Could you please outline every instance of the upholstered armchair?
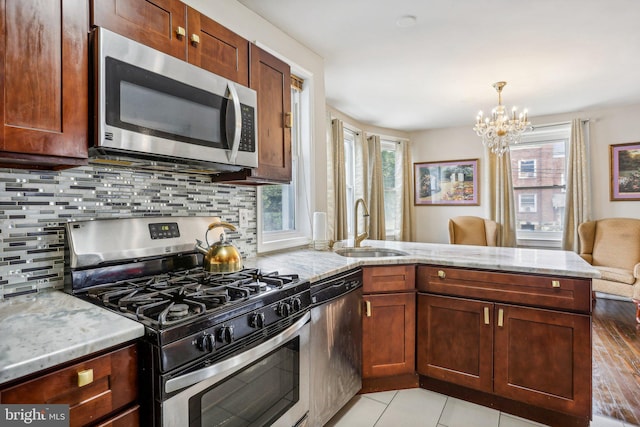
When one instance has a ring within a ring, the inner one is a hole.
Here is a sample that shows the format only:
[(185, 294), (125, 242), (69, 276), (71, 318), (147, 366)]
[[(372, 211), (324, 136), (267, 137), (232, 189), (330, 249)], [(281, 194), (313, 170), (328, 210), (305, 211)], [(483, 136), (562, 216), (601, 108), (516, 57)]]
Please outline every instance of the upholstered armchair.
[(498, 224), (494, 221), (474, 216), (459, 216), (450, 219), (448, 224), (449, 232), (449, 243), (454, 244), (489, 246), (497, 246), (497, 240)]
[(601, 272), (601, 279), (593, 279), (593, 291), (601, 292), (631, 298), (636, 305), (636, 319), (640, 324), (640, 219), (624, 218), (609, 218), (600, 220), (585, 222), (579, 225), (578, 230), (580, 245), (580, 256)]

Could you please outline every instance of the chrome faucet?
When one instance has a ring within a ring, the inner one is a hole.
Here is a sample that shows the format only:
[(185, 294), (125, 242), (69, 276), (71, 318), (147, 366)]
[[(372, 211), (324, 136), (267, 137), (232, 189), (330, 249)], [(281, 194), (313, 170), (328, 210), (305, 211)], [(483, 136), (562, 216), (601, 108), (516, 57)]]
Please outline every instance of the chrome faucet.
[[(359, 198), (355, 203), (354, 212), (354, 247), (360, 247), (360, 243), (368, 237), (368, 227), (366, 218), (370, 216), (366, 203), (363, 198)], [(363, 217), (365, 218), (365, 226), (366, 230), (360, 235), (358, 233), (358, 208), (359, 204), (362, 204), (364, 211)]]

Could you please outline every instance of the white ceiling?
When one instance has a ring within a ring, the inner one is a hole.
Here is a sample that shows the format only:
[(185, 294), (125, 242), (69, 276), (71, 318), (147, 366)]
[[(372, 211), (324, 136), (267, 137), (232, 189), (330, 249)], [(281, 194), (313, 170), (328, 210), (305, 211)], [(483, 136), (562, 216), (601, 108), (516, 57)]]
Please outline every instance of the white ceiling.
[[(371, 125), (407, 131), (472, 124), (479, 110), (490, 111), (497, 103), (497, 94), (491, 85), (500, 79), (509, 82), (503, 92), (503, 105), (528, 109), (534, 123), (537, 116), (640, 103), (640, 0), (238, 0), (245, 5), (324, 58), (326, 95), (328, 104), (359, 121)], [(403, 28), (396, 25), (396, 20), (405, 14), (417, 17), (414, 27)]]

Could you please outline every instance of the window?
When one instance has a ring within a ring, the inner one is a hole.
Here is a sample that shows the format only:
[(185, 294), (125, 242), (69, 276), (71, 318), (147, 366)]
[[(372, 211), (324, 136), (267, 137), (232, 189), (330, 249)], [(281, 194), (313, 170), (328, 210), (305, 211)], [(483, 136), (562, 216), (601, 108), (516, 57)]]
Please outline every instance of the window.
[(258, 188), (258, 212), (259, 218), (258, 251), (266, 251), (295, 246), (308, 242), (309, 224), (305, 219), (307, 215), (308, 205), (307, 195), (309, 191), (305, 184), (311, 181), (304, 176), (304, 171), (311, 169), (303, 166), (305, 159), (310, 157), (306, 154), (310, 148), (310, 97), (309, 81), (292, 75), (291, 96), (292, 100), (293, 124), (291, 131), (292, 159), (292, 183), (284, 185), (267, 185)]
[(564, 223), (566, 180), (566, 151), (569, 143), (570, 125), (560, 125), (558, 126), (541, 126), (533, 131), (523, 135), (521, 143), (510, 147), (517, 229), (516, 228), (517, 245), (523, 247), (560, 247)]
[(344, 144), (345, 166), (346, 195), (347, 211), (347, 226), (348, 234), (353, 234), (353, 220), (354, 212), (353, 212), (356, 199), (356, 146), (355, 141), (356, 135), (356, 131), (344, 127)]
[(395, 141), (381, 140), (381, 146), (382, 168), (384, 195), (385, 225), (387, 240), (396, 235), (399, 230), (400, 224), (400, 220), (397, 207), (400, 202), (399, 198), (401, 182), (396, 178), (399, 176), (397, 169), (402, 164), (397, 164), (397, 151), (398, 145)]
[(537, 194), (518, 194), (519, 200), (518, 206), (519, 206), (518, 212), (537, 212)]
[(536, 178), (536, 160), (519, 160), (519, 178)]

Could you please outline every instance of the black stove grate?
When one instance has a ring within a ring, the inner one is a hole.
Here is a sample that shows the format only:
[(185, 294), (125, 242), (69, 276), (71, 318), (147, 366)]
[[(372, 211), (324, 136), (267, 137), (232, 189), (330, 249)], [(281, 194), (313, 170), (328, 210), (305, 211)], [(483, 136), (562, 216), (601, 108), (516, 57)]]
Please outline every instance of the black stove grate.
[(209, 273), (200, 268), (196, 268), (146, 277), (123, 280), (89, 289), (87, 293), (89, 297), (98, 301), (106, 307), (130, 316), (158, 328), (167, 327), (178, 323), (185, 322), (211, 312), (224, 310), (227, 305), (253, 298), (258, 298), (262, 294), (278, 290), (289, 284), (299, 280), (298, 275), (281, 275), (276, 272), (265, 273), (257, 269), (246, 269), (238, 272), (225, 274), (219, 273)]

